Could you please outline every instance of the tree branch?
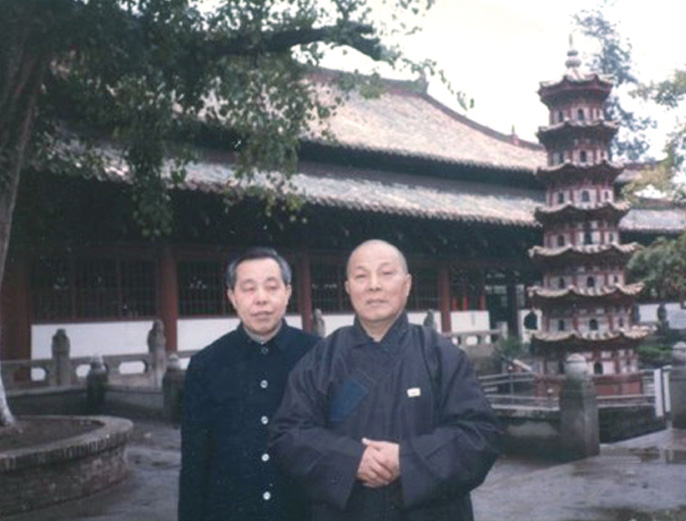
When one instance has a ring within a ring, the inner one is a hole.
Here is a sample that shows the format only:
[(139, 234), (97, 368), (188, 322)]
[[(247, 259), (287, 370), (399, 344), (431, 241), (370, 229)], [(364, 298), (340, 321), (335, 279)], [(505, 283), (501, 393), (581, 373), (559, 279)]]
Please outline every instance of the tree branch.
[(295, 46), (317, 42), (330, 43), (349, 46), (353, 48), (375, 60), (381, 59), (382, 53), (382, 47), (378, 38), (367, 36), (375, 33), (372, 25), (355, 22), (339, 22), (338, 24), (316, 28), (305, 28), (263, 33), (257, 43), (251, 35), (242, 35), (232, 38), (204, 42), (208, 47), (208, 51), (212, 57), (249, 55), (262, 52), (273, 53), (285, 52)]

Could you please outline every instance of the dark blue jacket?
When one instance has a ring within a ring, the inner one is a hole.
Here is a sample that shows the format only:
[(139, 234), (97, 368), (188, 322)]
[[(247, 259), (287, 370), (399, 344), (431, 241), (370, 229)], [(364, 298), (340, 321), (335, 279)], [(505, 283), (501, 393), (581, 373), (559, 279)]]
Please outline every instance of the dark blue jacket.
[[(302, 359), (291, 374), (284, 398), (271, 426), (271, 449), (279, 464), (301, 483), (313, 502), (311, 519), (319, 521), (471, 521), (472, 513), (469, 492), (482, 482), (497, 457), (500, 430), (496, 419), (465, 354), (446, 338), (430, 329), (408, 324), (406, 315), (402, 315), (379, 343), (373, 341), (358, 324), (337, 330)], [(386, 487), (367, 488), (355, 477), (365, 447), (361, 442), (362, 437), (400, 443), (400, 478)]]
[(216, 341), (192, 357), (185, 376), (182, 434), (182, 461), (179, 500), (179, 521), (302, 521), (305, 515), (303, 498), (286, 478), (278, 473), (267, 449), (268, 425), (281, 400), (288, 374), (296, 363), (316, 341), (316, 337), (285, 325), (266, 345), (261, 345), (250, 338), (241, 326)]

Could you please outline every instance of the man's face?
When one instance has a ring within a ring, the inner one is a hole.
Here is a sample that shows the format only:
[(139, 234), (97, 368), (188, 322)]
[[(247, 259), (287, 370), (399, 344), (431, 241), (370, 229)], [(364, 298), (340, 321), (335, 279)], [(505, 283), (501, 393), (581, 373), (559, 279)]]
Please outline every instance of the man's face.
[(348, 266), (348, 278), (346, 282), (346, 290), (350, 297), (352, 305), (360, 321), (365, 328), (371, 326), (377, 329), (383, 329), (391, 326), (397, 316), (404, 310), (411, 287), (411, 280), (397, 251), (388, 244), (373, 242), (359, 247), (351, 256)]
[(280, 269), (276, 261), (270, 258), (243, 261), (237, 267), (235, 287), (227, 292), (230, 300), (247, 331), (260, 337), (270, 337), (277, 331), (285, 312), (291, 293), (291, 286), (284, 283)]

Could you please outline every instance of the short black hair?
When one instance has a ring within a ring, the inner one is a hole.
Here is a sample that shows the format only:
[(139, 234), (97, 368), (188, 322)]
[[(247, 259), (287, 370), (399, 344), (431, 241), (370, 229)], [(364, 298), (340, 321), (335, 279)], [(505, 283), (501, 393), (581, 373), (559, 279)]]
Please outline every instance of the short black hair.
[(227, 288), (233, 290), (235, 287), (237, 275), (237, 269), (240, 264), (246, 261), (264, 259), (272, 259), (278, 264), (284, 284), (290, 285), (292, 280), (292, 271), (287, 261), (275, 250), (269, 247), (252, 247), (242, 252), (231, 258), (227, 265), (225, 276), (225, 281)]

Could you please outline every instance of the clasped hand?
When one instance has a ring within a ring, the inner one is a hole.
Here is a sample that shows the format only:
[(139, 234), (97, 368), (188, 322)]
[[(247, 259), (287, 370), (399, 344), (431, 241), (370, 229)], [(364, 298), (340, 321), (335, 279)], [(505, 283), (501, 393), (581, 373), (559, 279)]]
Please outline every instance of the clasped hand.
[(388, 485), (397, 479), (400, 475), (399, 450), (399, 444), (391, 442), (372, 440), (363, 437), (362, 442), (366, 447), (357, 471), (357, 478), (362, 481), (364, 485), (372, 488), (376, 488)]

